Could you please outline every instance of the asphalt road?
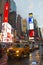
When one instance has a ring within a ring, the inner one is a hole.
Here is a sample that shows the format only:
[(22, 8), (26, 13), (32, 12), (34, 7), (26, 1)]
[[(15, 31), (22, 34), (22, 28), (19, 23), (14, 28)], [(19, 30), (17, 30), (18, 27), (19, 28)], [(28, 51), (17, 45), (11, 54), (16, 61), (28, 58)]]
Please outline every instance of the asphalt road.
[(8, 60), (8, 58), (6, 54), (4, 54), (2, 58), (0, 60), (0, 65), (43, 65), (43, 55), (42, 57), (41, 52), (43, 48), (41, 46), (39, 50), (36, 50), (31, 53), (30, 52), (29, 58), (18, 59), (16, 58), (13, 60)]

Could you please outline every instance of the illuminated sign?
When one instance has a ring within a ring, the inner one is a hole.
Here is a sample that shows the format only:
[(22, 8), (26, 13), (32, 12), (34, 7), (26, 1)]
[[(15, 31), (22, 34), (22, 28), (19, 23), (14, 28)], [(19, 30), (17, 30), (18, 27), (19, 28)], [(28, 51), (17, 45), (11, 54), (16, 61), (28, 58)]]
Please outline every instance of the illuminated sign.
[(11, 32), (11, 28), (12, 28), (10, 24), (6, 22), (2, 23), (2, 42), (11, 42), (12, 40)]
[(6, 28), (7, 24), (8, 23), (2, 23), (2, 32), (6, 32), (7, 30), (7, 26)]
[(8, 22), (8, 18), (9, 8), (9, 3), (7, 1), (4, 6), (4, 22)]
[(33, 17), (29, 17), (29, 23), (33, 23)]
[(33, 13), (29, 13), (29, 17), (32, 17), (33, 15)]
[(10, 39), (11, 35), (8, 31), (7, 36), (8, 39), (9, 37)]
[(29, 37), (34, 37), (34, 30), (29, 30)]
[(32, 29), (34, 29), (34, 23), (30, 23), (29, 26), (30, 31)]
[(11, 33), (11, 26), (8, 22), (7, 25), (7, 32)]

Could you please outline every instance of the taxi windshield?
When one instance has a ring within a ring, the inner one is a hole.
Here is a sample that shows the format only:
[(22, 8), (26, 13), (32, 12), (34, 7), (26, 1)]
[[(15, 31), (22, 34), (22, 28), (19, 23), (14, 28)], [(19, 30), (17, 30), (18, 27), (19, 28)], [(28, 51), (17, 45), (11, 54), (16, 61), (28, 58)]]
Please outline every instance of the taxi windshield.
[(12, 46), (15, 48), (21, 48), (25, 46), (22, 44), (17, 44)]

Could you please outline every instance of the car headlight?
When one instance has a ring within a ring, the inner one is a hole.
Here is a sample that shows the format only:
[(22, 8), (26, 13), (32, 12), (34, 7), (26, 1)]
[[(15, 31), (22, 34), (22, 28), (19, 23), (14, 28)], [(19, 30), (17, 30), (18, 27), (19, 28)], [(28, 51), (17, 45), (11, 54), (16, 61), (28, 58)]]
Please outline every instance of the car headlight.
[(6, 51), (9, 52), (9, 49)]
[(7, 52), (10, 52), (8, 51), (12, 49), (12, 48), (11, 46), (8, 50), (7, 48)]
[(19, 53), (18, 49), (16, 52), (17, 53)]

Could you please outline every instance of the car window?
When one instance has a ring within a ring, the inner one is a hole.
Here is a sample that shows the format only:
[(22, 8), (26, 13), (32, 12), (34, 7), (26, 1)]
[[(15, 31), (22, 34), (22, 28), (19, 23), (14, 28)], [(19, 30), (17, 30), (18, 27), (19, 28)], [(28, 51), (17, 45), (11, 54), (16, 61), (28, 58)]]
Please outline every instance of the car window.
[(22, 44), (15, 44), (17, 45), (13, 45), (13, 47), (21, 48), (25, 46)]

